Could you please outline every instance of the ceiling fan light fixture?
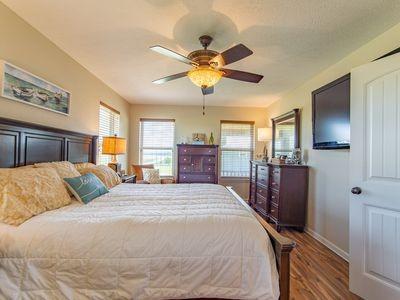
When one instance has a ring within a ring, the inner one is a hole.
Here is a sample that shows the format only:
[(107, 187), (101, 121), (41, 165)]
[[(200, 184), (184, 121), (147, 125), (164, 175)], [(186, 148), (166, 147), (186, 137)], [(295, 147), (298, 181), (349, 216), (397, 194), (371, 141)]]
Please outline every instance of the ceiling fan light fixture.
[(223, 75), (223, 71), (217, 70), (211, 67), (207, 66), (199, 66), (189, 71), (187, 76), (188, 76), (193, 83), (194, 84), (202, 88), (207, 88), (215, 85), (220, 80)]

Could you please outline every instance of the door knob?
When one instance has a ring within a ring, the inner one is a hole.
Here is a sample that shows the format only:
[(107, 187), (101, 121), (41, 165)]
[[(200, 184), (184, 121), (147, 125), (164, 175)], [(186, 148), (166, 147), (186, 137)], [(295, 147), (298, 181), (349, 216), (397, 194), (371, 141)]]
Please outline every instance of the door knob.
[(351, 193), (356, 194), (354, 195), (358, 195), (362, 193), (362, 191), (360, 187), (354, 187), (351, 189)]

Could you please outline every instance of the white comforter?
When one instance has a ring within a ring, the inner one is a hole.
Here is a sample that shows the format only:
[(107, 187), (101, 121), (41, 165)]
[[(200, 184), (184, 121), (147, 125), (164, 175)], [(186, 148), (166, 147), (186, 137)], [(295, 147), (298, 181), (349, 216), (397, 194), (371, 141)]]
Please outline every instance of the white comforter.
[(277, 299), (279, 295), (278, 278), (273, 250), (265, 231), (253, 216), (223, 186), (203, 184), (150, 185), (121, 184), (102, 197), (96, 199), (87, 205), (77, 203), (34, 217), (18, 227), (0, 224), (0, 299), (168, 299), (206, 297), (244, 299)]

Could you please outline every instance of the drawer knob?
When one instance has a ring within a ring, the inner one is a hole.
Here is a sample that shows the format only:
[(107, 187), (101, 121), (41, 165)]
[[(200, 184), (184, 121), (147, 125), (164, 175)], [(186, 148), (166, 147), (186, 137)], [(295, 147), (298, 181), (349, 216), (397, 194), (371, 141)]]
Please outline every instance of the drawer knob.
[(272, 208), (271, 213), (274, 213), (276, 211), (273, 209)]
[(272, 185), (276, 185), (276, 183), (274, 182), (272, 182)]
[(184, 179), (186, 179), (186, 176), (183, 176)]
[(272, 199), (275, 199), (275, 196), (271, 196)]
[(208, 176), (208, 179), (210, 179), (210, 176)]
[(184, 152), (187, 152), (186, 148), (185, 150), (184, 148)]
[(211, 160), (212, 159), (208, 159), (209, 163)]
[(194, 163), (190, 164), (193, 166), (194, 166)]

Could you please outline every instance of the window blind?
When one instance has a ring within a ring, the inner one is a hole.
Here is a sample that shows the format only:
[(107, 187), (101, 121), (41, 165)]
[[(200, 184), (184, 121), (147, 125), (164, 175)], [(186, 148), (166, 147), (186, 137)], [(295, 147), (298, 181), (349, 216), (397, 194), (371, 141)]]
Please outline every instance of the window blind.
[(221, 121), (221, 177), (249, 177), (249, 161), (253, 158), (254, 148), (254, 122), (225, 121)]
[(100, 103), (99, 118), (99, 143), (98, 164), (107, 165), (111, 160), (111, 155), (102, 155), (102, 147), (103, 137), (108, 136), (119, 135), (120, 121), (120, 113), (112, 108), (103, 103)]
[(141, 164), (154, 164), (155, 168), (160, 169), (160, 176), (172, 176), (173, 174), (174, 147), (175, 121), (168, 119), (140, 119), (140, 160)]

